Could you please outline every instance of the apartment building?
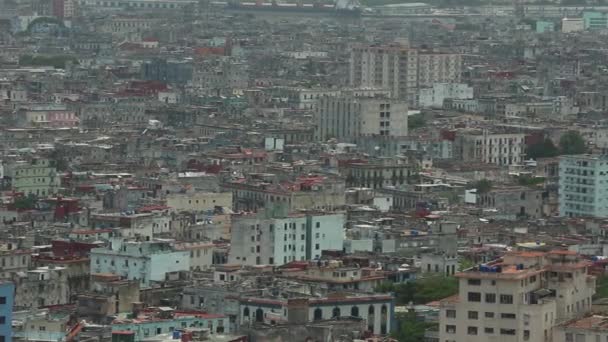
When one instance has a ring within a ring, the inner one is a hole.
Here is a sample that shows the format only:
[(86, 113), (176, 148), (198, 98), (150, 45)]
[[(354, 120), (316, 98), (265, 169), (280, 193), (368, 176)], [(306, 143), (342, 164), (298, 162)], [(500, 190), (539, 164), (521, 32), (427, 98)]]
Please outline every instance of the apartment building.
[(462, 57), (460, 54), (442, 53), (431, 51), (420, 51), (418, 55), (418, 87), (431, 87), (435, 83), (458, 83), (461, 78)]
[(58, 189), (60, 185), (60, 180), (55, 167), (52, 162), (46, 159), (34, 159), (27, 161), (17, 161), (6, 166), (6, 175), (12, 178), (12, 188), (17, 192), (21, 192), (27, 195), (46, 196), (54, 194)]
[(466, 162), (480, 162), (499, 165), (520, 165), (525, 155), (525, 133), (491, 133), (487, 131), (472, 130), (468, 131), (457, 132), (456, 138), (454, 144), (454, 157)]
[(384, 96), (357, 96), (347, 95), (332, 97), (322, 97), (319, 101), (315, 114), (315, 138), (324, 141), (333, 138), (343, 142), (355, 142), (360, 136), (406, 136), (408, 131), (408, 106), (406, 102), (392, 99)]
[(345, 219), (342, 213), (321, 214), (292, 214), (285, 217), (275, 218), (265, 218), (254, 215), (244, 215), (238, 218), (233, 218), (232, 236), (228, 264), (255, 265), (265, 264), (274, 265), (282, 265), (292, 261), (311, 260), (319, 258), (323, 250), (343, 250), (344, 228)]
[(90, 265), (91, 273), (106, 273), (119, 275), (129, 280), (138, 280), (141, 287), (150, 287), (152, 281), (164, 281), (168, 272), (190, 271), (190, 251), (182, 250), (178, 250), (168, 242), (162, 241), (141, 241), (129, 240), (118, 238), (113, 238), (109, 247), (97, 248), (92, 249), (90, 255)]
[(559, 212), (560, 216), (573, 217), (608, 217), (608, 198), (603, 197), (608, 187), (608, 157), (604, 155), (587, 155), (573, 155), (560, 157), (559, 166)]
[(590, 316), (572, 319), (560, 324), (554, 328), (553, 337), (553, 342), (601, 342), (608, 341), (608, 317), (599, 315)]
[(393, 97), (407, 100), (410, 105), (417, 105), (417, 92), (420, 87), (428, 87), (437, 82), (459, 82), (461, 78), (462, 62), (461, 55), (457, 54), (437, 52), (412, 48), (404, 44), (395, 43), (390, 45), (372, 46), (356, 46), (352, 48), (350, 62), (350, 85), (356, 87), (377, 87), (389, 89)]
[(456, 274), (459, 279), (459, 294), (440, 301), (440, 314), (439, 341), (517, 341), (546, 342), (552, 340), (552, 328), (558, 323), (586, 313), (591, 309), (591, 298), (595, 292), (595, 278), (587, 273), (588, 263), (573, 251), (554, 251), (550, 252), (512, 252), (497, 260)]

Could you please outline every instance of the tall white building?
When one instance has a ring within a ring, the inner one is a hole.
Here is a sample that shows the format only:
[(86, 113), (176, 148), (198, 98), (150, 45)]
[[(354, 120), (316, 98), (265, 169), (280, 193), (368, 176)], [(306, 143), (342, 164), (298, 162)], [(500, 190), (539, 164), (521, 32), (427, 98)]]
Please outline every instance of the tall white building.
[(335, 138), (341, 141), (354, 142), (360, 136), (406, 136), (408, 131), (408, 107), (406, 102), (392, 99), (382, 96), (373, 97), (346, 95), (334, 97), (324, 97), (319, 100), (315, 115), (315, 135), (317, 139), (324, 141), (328, 139)]
[(390, 45), (370, 46), (356, 46), (352, 48), (350, 62), (350, 84), (354, 87), (373, 87), (389, 89), (393, 97), (407, 100), (410, 105), (417, 105), (417, 92), (420, 87), (427, 87), (437, 82), (459, 82), (461, 78), (462, 58), (460, 54), (446, 53), (411, 48), (404, 44), (395, 43)]
[(503, 342), (518, 341), (543, 342), (552, 341), (552, 328), (560, 322), (588, 312), (591, 308), (591, 298), (595, 292), (595, 278), (587, 274), (588, 263), (579, 257), (576, 253), (568, 251), (545, 252), (513, 252), (494, 262), (476, 267), (456, 274), (459, 279), (459, 294), (440, 301), (440, 314), (439, 341), (446, 342), (466, 341), (471, 342), (499, 341)]
[(282, 265), (291, 261), (312, 260), (319, 258), (323, 250), (343, 250), (345, 215), (340, 214), (292, 214), (282, 218), (265, 218), (254, 215), (246, 215), (233, 219), (232, 233), (229, 260), (229, 264), (256, 265)]
[(604, 155), (586, 155), (572, 155), (560, 157), (559, 170), (559, 212), (560, 216), (573, 217), (608, 217), (608, 157)]

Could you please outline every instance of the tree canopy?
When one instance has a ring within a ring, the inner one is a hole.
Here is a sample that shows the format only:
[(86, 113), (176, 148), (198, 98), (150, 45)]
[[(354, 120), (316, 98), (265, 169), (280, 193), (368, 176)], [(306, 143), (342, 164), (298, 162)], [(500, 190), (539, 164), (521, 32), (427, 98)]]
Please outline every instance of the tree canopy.
[(561, 136), (559, 143), (560, 150), (562, 154), (582, 154), (587, 152), (587, 147), (585, 141), (579, 133), (575, 131), (568, 131)]
[(428, 329), (436, 326), (436, 324), (417, 320), (415, 312), (405, 312), (397, 315), (397, 326), (392, 336), (401, 342), (418, 342), (424, 340), (425, 331)]
[(554, 157), (560, 154), (558, 149), (550, 138), (545, 138), (544, 140), (535, 144), (532, 144), (527, 147), (526, 153), (527, 157), (533, 159)]
[(482, 179), (472, 184), (469, 187), (477, 190), (477, 193), (483, 194), (488, 192), (491, 190), (493, 185), (491, 180), (486, 179)]
[(411, 302), (414, 304), (422, 304), (448, 297), (457, 293), (458, 289), (458, 282), (456, 278), (452, 277), (446, 277), (442, 276), (432, 276), (421, 278), (411, 282), (400, 284), (385, 283), (380, 285), (376, 290), (378, 292), (395, 292), (396, 300), (398, 305), (406, 305)]

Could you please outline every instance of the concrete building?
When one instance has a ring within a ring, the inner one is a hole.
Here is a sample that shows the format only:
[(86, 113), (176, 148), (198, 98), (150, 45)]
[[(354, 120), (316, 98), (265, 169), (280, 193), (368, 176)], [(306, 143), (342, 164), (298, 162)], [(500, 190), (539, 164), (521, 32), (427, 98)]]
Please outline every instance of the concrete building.
[(571, 155), (560, 157), (559, 168), (559, 212), (560, 216), (573, 217), (581, 216), (592, 217), (608, 217), (608, 204), (603, 196), (608, 186), (607, 178), (608, 174), (608, 158), (604, 155)]
[(435, 83), (431, 86), (433, 87), (420, 89), (419, 94), (419, 106), (423, 108), (443, 108), (445, 99), (456, 99), (460, 100), (469, 99), (473, 99), (473, 88), (466, 84), (458, 83)]
[(282, 265), (292, 261), (310, 260), (319, 259), (323, 250), (343, 250), (344, 228), (345, 219), (343, 214), (293, 214), (279, 218), (267, 218), (245, 215), (239, 218), (233, 218), (232, 237), (228, 264), (255, 265), (267, 264), (272, 265)]
[(0, 285), (0, 341), (5, 341), (9, 342), (12, 341), (12, 314), (14, 302), (14, 295), (15, 287), (13, 283), (9, 282), (1, 282)]
[(174, 330), (186, 328), (208, 328), (211, 334), (217, 334), (230, 333), (228, 319), (225, 315), (211, 314), (194, 311), (183, 312), (168, 310), (162, 306), (159, 312), (144, 312), (134, 319), (126, 318), (119, 318), (112, 322), (111, 327), (113, 332), (118, 331), (134, 331), (134, 341), (139, 341), (163, 334), (172, 334)]
[(454, 157), (463, 161), (470, 162), (480, 162), (501, 165), (519, 165), (522, 163), (525, 151), (525, 133), (492, 133), (485, 131), (469, 131), (457, 132), (456, 139), (454, 143)]
[(70, 303), (68, 276), (67, 269), (63, 267), (47, 266), (30, 270), (25, 273), (13, 274), (12, 281), (15, 285), (14, 307), (22, 309), (33, 309), (46, 306), (55, 305), (60, 305)]
[(7, 176), (12, 177), (12, 187), (16, 192), (20, 192), (26, 195), (31, 194), (44, 197), (55, 193), (60, 188), (60, 180), (55, 168), (51, 161), (44, 159), (33, 159), (29, 161), (19, 161), (7, 166), (6, 170)]
[(372, 295), (353, 295), (310, 298), (274, 299), (259, 297), (243, 297), (239, 299), (239, 320), (241, 327), (265, 322), (269, 323), (281, 321), (294, 321), (297, 315), (303, 322), (312, 322), (341, 317), (360, 317), (366, 324), (367, 330), (379, 335), (389, 334), (395, 327), (394, 299), (391, 295), (374, 294)]
[(543, 191), (540, 189), (532, 189), (528, 187), (520, 186), (514, 186), (512, 187), (500, 187), (494, 188), (487, 192), (478, 195), (476, 203), (478, 207), (496, 209), (498, 210), (498, 215), (506, 219), (529, 218), (540, 218), (543, 214)]
[(583, 31), (585, 28), (585, 22), (583, 18), (563, 18), (562, 21), (562, 32), (565, 33), (570, 33)]
[(177, 211), (205, 211), (212, 210), (216, 207), (221, 207), (231, 209), (232, 207), (232, 192), (226, 192), (215, 193), (205, 192), (193, 192), (195, 193), (179, 194), (172, 194), (166, 195), (166, 200), (167, 206), (171, 207), (172, 210)]
[(360, 97), (348, 96), (324, 97), (319, 100), (315, 114), (315, 135), (318, 140), (325, 141), (334, 137), (340, 141), (352, 142), (361, 136), (372, 136), (376, 135), (387, 136), (406, 136), (408, 131), (408, 107), (406, 102), (394, 100), (382, 97)]
[(170, 243), (162, 241), (136, 241), (113, 238), (111, 242), (110, 246), (106, 248), (95, 248), (91, 250), (91, 273), (106, 273), (120, 275), (126, 279), (131, 280), (138, 280), (143, 288), (151, 286), (151, 282), (156, 281), (165, 281), (167, 272), (190, 271), (190, 253), (187, 251), (177, 251)]
[(591, 309), (591, 298), (595, 292), (595, 278), (587, 274), (587, 267), (589, 263), (580, 258), (576, 253), (567, 251), (544, 252), (513, 252), (506, 255), (501, 259), (455, 274), (459, 279), (459, 293), (440, 302), (441, 311), (440, 316), (439, 341), (446, 341), (520, 341), (543, 342), (552, 340), (552, 327), (561, 321), (582, 315)]
[(437, 82), (459, 82), (461, 76), (462, 60), (459, 54), (442, 53), (411, 48), (405, 44), (396, 43), (391, 45), (379, 46), (356, 46), (352, 48), (350, 62), (350, 84), (354, 87), (375, 87), (389, 89), (393, 97), (407, 100), (410, 105), (416, 105), (418, 87), (429, 86)]
[(608, 341), (608, 316), (593, 315), (591, 316), (581, 317), (566, 321), (555, 327), (553, 331), (553, 342), (583, 342)]

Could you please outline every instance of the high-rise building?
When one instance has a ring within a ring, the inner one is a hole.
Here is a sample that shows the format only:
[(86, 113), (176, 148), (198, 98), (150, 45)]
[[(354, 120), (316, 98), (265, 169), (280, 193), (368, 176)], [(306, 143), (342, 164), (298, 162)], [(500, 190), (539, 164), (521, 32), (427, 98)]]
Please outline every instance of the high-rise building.
[(325, 141), (334, 137), (340, 141), (349, 141), (354, 142), (359, 136), (406, 136), (408, 131), (408, 104), (404, 101), (391, 99), (385, 96), (364, 96), (343, 95), (334, 97), (328, 96), (320, 99), (316, 109), (315, 118), (316, 123), (315, 132), (317, 139)]
[(356, 46), (352, 48), (350, 62), (350, 84), (354, 87), (372, 87), (389, 89), (393, 98), (406, 99), (410, 105), (417, 105), (417, 92), (420, 87), (428, 87), (437, 82), (448, 83), (459, 82), (461, 78), (462, 59), (460, 54), (439, 52), (412, 48), (404, 44), (395, 43), (390, 45), (372, 46)]
[(440, 316), (439, 341), (471, 341), (518, 341), (543, 342), (552, 340), (552, 329), (556, 324), (588, 312), (591, 308), (591, 300), (595, 290), (595, 278), (587, 274), (588, 263), (574, 252), (564, 250), (548, 252), (513, 252), (506, 255), (501, 259), (455, 274), (459, 281), (459, 294), (440, 301)]
[(606, 194), (608, 190), (608, 156), (602, 155), (572, 155), (560, 157), (559, 174), (559, 216), (574, 217), (584, 216), (589, 217), (608, 217), (608, 198)]

